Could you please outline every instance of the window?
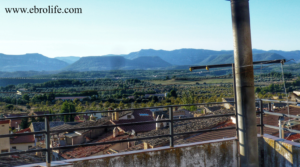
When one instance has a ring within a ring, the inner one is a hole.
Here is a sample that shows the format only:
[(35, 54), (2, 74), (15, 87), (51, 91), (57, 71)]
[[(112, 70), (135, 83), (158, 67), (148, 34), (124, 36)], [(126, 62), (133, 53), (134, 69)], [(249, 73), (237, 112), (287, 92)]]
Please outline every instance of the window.
[(31, 149), (32, 147), (33, 146), (28, 146), (28, 149)]
[(142, 116), (149, 116), (149, 114), (144, 113), (142, 113), (138, 115)]
[(16, 149), (16, 146), (13, 146), (12, 149)]
[(5, 149), (1, 150), (1, 153), (7, 153), (8, 151), (8, 149)]

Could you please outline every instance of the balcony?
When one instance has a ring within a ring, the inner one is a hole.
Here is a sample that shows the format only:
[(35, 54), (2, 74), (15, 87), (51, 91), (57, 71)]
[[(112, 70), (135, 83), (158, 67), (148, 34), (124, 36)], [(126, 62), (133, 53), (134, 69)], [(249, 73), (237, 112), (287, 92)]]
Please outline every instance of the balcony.
[[(24, 166), (118, 166), (235, 166), (239, 166), (239, 142), (236, 136), (237, 132), (236, 119), (234, 106), (236, 102), (223, 100), (225, 102), (165, 106), (146, 108), (119, 110), (97, 111), (94, 113), (107, 113), (109, 117), (105, 117), (100, 120), (78, 124), (74, 123), (67, 123), (51, 128), (49, 118), (52, 114), (40, 115), (38, 117), (45, 117), (45, 129), (41, 131), (0, 135), (0, 139), (9, 137), (35, 135), (45, 139), (44, 144), (45, 147), (38, 147), (24, 151), (18, 150), (12, 150), (9, 152), (0, 154), (0, 156), (8, 156), (15, 157), (20, 155), (39, 154), (47, 162), (32, 163)], [(300, 162), (299, 156), (300, 144), (289, 139), (296, 133), (300, 133), (298, 130), (281, 126), (277, 127), (278, 121), (278, 117), (284, 117), (286, 122), (288, 117), (292, 117), (297, 121), (300, 117), (295, 115), (300, 112), (300, 107), (294, 106), (289, 106), (289, 113), (286, 106), (276, 108), (274, 104), (275, 111), (272, 112), (271, 105), (269, 100), (257, 100), (258, 107), (257, 116), (258, 143), (259, 152), (257, 154), (259, 158), (260, 166), (299, 166)], [(194, 106), (205, 108), (203, 115), (194, 116), (186, 111), (175, 111), (175, 107)], [(76, 137), (87, 132), (95, 133), (96, 131), (100, 134), (94, 134), (101, 137), (96, 140), (92, 140), (95, 136), (86, 137), (85, 142), (77, 143)], [(286, 102), (274, 101), (278, 104), (292, 104), (295, 102)], [(164, 118), (160, 115), (154, 115), (163, 113), (168, 114), (168, 118)], [(187, 113), (186, 117), (179, 115), (183, 113)], [(147, 116), (157, 120), (148, 120)], [(62, 136), (67, 140), (61, 141)], [(85, 113), (73, 113), (77, 115)], [(61, 155), (59, 159), (57, 155)]]

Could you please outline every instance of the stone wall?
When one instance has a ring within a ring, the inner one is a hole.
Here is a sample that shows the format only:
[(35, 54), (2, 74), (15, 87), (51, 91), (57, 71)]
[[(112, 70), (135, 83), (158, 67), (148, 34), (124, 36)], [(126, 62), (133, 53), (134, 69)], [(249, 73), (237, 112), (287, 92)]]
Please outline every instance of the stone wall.
[(129, 167), (133, 166), (138, 167), (142, 166), (145, 167), (164, 167), (168, 166), (173, 167), (195, 167), (193, 166), (206, 167), (216, 166), (225, 167), (233, 167), (237, 166), (237, 144), (235, 138), (227, 138), (229, 139), (224, 139), (206, 142), (202, 142), (182, 145), (174, 147), (175, 148), (166, 147), (144, 150), (107, 155), (98, 156), (67, 160), (64, 161), (65, 165), (69, 164), (70, 166), (79, 167), (98, 167), (102, 166), (121, 167), (127, 166)]

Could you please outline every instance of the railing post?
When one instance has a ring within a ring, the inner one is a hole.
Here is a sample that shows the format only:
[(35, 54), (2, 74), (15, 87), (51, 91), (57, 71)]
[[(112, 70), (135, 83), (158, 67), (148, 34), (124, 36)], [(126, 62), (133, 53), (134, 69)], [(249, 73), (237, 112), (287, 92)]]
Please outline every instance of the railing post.
[(174, 147), (174, 141), (173, 134), (174, 136), (173, 127), (173, 114), (172, 107), (169, 107), (169, 117), (170, 123), (169, 121), (170, 136), (170, 147)]
[(263, 101), (261, 100), (259, 101), (260, 111), (260, 126), (261, 124), (260, 129), (260, 134), (263, 135), (264, 134), (263, 127), (264, 127), (263, 120), (264, 111), (263, 110)]
[(238, 123), (238, 117), (237, 104), (236, 89), (235, 73), (235, 69), (234, 64), (232, 64), (232, 68), (233, 82), (233, 88), (234, 98), (235, 104), (234, 102), (236, 120), (236, 135), (238, 139), (239, 135), (238, 130), (239, 132)]
[(50, 148), (50, 129), (49, 116), (45, 116), (45, 129), (46, 133), (45, 142), (45, 146), (47, 150), (46, 153), (46, 163), (47, 167), (50, 167), (51, 165), (51, 156), (52, 156)]

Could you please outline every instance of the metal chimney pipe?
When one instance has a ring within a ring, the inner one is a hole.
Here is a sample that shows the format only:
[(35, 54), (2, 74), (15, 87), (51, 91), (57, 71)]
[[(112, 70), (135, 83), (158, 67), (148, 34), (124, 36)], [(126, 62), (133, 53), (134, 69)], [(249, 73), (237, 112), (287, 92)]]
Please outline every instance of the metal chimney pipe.
[(254, 77), (252, 53), (251, 38), (250, 23), (249, 4), (248, 0), (231, 0), (232, 21), (234, 42), (234, 58), (235, 68), (236, 84), (237, 108), (238, 116), (239, 152), (239, 162), (241, 167), (255, 167), (259, 166), (258, 159), (258, 141), (257, 137), (256, 114), (255, 100), (254, 85)]

